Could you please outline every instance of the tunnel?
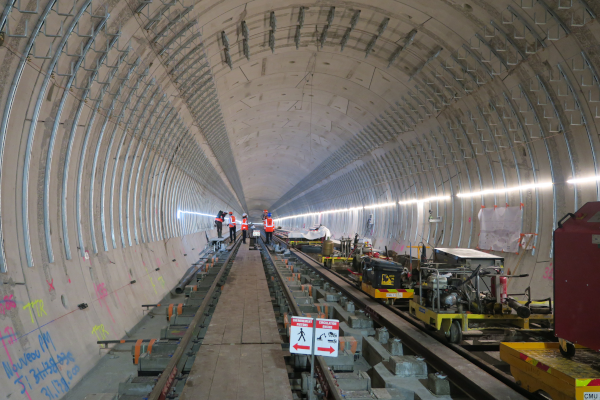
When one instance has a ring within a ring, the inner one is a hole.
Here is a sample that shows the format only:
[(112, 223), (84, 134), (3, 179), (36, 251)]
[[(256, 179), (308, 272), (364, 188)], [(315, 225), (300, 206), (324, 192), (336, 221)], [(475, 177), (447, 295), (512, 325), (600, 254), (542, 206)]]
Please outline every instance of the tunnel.
[[(508, 280), (506, 292), (555, 301), (555, 231), (570, 213), (573, 222), (593, 214), (578, 211), (588, 203), (600, 201), (600, 168), (595, 149), (600, 147), (600, 2), (596, 0), (387, 0), (357, 1), (111, 0), (4, 0), (0, 9), (0, 329), (1, 341), (0, 399), (113, 399), (97, 393), (117, 393), (116, 385), (127, 376), (99, 368), (106, 359), (120, 357), (130, 367), (129, 353), (110, 350), (113, 343), (139, 337), (139, 323), (169, 298), (182, 278), (201, 265), (218, 264), (215, 219), (219, 211), (264, 228), (263, 210), (270, 213), (277, 233), (326, 227), (332, 240), (361, 236), (383, 257), (391, 253), (417, 258), (438, 248), (471, 249), (502, 257), (504, 272), (523, 277)], [(599, 283), (597, 272), (587, 277), (595, 286)], [(228, 218), (222, 235), (229, 237)]]

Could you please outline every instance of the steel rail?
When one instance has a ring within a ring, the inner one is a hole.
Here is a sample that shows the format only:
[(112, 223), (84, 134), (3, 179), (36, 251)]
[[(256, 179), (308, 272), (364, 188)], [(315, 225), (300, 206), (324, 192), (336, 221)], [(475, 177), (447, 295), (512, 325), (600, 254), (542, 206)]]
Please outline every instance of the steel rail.
[(411, 320), (403, 316), (403, 312), (399, 310), (393, 310), (375, 300), (338, 275), (326, 269), (320, 264), (297, 250), (289, 249), (297, 258), (339, 289), (359, 307), (367, 309), (381, 325), (385, 321), (389, 331), (400, 338), (408, 347), (425, 358), (428, 364), (439, 371), (443, 371), (454, 384), (470, 396), (477, 399), (501, 399), (512, 400), (525, 399), (525, 390), (522, 395), (516, 389), (511, 387), (496, 374), (492, 375), (491, 370), (485, 371), (481, 366), (466, 358), (464, 352), (458, 353), (456, 348), (452, 348), (442, 343), (413, 324)]
[(163, 389), (167, 386), (171, 374), (175, 371), (176, 367), (189, 344), (196, 328), (203, 316), (205, 311), (212, 299), (214, 292), (234, 254), (236, 254), (237, 250), (241, 242), (241, 237), (232, 245), (231, 249), (220, 270), (209, 289), (201, 304), (193, 318), (180, 342), (172, 356), (168, 365), (159, 377), (157, 382), (147, 400), (155, 400), (164, 399)]
[[(264, 252), (268, 257), (273, 266), (285, 295), (288, 301), (288, 305), (293, 311), (294, 315), (299, 316), (303, 316), (288, 286), (286, 285), (280, 270), (276, 267), (271, 255), (263, 241), (261, 235), (261, 239), (259, 242), (261, 246), (265, 251)], [(329, 390), (335, 400), (344, 400), (341, 394), (337, 389), (337, 385), (333, 379), (331, 373), (326, 373), (329, 371), (327, 363), (322, 356), (315, 356), (315, 358), (322, 371), (329, 386)]]

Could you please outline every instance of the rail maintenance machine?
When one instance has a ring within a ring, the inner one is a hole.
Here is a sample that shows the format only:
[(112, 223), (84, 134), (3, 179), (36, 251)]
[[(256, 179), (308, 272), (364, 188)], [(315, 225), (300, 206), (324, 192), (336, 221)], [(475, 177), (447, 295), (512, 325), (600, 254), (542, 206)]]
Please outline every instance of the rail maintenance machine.
[(414, 289), (411, 288), (409, 277), (410, 279), (409, 270), (401, 264), (392, 261), (369, 257), (363, 257), (361, 261), (361, 266), (360, 270), (362, 273), (361, 287), (362, 291), (377, 299), (381, 299), (388, 303), (392, 304), (399, 299), (412, 299), (414, 294)]
[(521, 295), (528, 297), (526, 301), (519, 301), (507, 294), (507, 279), (512, 278), (521, 278), (529, 275), (507, 275), (504, 271), (504, 258), (477, 250), (461, 248), (435, 248), (433, 252), (433, 261), (421, 264), (415, 276), (419, 280), (413, 285), (416, 289), (414, 298), (410, 301), (409, 308), (411, 314), (434, 329), (443, 332), (450, 343), (458, 343), (462, 341), (463, 336), (482, 335), (486, 331), (491, 337), (493, 332), (503, 337), (516, 331), (527, 332), (550, 333), (553, 320), (551, 299), (531, 301), (529, 289)]

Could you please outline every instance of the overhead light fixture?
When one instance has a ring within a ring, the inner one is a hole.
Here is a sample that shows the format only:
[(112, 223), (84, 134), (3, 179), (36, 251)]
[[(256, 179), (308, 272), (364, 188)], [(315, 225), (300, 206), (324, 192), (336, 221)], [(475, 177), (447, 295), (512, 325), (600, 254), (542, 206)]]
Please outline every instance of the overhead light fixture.
[(551, 182), (546, 182), (542, 183), (532, 184), (505, 188), (499, 189), (495, 189), (485, 190), (477, 192), (463, 193), (458, 193), (457, 197), (467, 198), (468, 197), (474, 197), (491, 194), (501, 194), (516, 191), (532, 189), (541, 188), (547, 188), (552, 186), (554, 184)]
[(567, 183), (575, 184), (580, 183), (586, 183), (600, 181), (600, 176), (592, 176), (590, 177), (579, 178), (575, 178), (568, 180), (567, 179)]
[(402, 205), (407, 205), (411, 204), (428, 202), (449, 200), (451, 196), (434, 196), (436, 197), (432, 197), (421, 199), (416, 199), (404, 201), (399, 201), (398, 203)]

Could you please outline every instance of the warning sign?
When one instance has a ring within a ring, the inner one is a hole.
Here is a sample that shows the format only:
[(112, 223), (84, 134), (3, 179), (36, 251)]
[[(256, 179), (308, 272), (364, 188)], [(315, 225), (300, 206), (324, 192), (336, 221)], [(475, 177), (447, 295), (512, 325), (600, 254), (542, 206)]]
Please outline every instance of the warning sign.
[(394, 275), (382, 274), (381, 277), (381, 284), (384, 285), (394, 285)]
[(334, 357), (338, 357), (339, 339), (339, 320), (317, 319), (315, 334), (316, 339), (315, 342), (315, 355)]
[(290, 340), (290, 352), (300, 354), (311, 354), (311, 350), (313, 339), (313, 318), (295, 317), (291, 317)]

